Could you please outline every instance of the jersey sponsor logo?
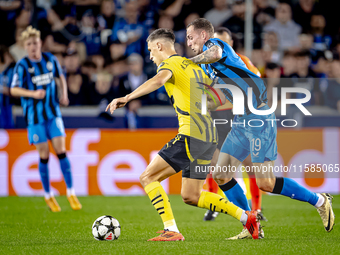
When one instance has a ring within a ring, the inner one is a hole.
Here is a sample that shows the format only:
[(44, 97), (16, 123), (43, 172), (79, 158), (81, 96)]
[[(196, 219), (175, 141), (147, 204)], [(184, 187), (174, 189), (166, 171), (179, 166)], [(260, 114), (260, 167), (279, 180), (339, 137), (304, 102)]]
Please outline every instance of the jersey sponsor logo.
[(33, 83), (39, 86), (40, 85), (46, 85), (51, 83), (53, 79), (53, 73), (51, 72), (48, 73), (35, 76), (32, 77), (32, 83)]
[(46, 65), (46, 68), (50, 71), (52, 71), (53, 67), (53, 65), (49, 60)]

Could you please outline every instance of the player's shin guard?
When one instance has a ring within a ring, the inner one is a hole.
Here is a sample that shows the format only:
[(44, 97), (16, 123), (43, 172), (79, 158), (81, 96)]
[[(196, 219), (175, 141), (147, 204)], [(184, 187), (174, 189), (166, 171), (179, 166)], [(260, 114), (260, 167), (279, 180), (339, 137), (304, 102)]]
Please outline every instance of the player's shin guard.
[(39, 170), (40, 176), (45, 193), (45, 194), (49, 194), (50, 192), (49, 174), (48, 169), (48, 162), (49, 158), (45, 159), (40, 158), (39, 166)]
[(202, 191), (198, 203), (197, 207), (208, 209), (212, 211), (228, 214), (237, 219), (240, 220), (243, 212), (243, 210), (232, 203), (228, 201), (219, 195), (214, 193)]
[(228, 183), (224, 184), (219, 186), (226, 196), (230, 202), (241, 208), (246, 211), (250, 211), (250, 208), (246, 197), (242, 188), (241, 187), (233, 177)]
[(71, 170), (71, 166), (69, 161), (66, 155), (66, 153), (62, 153), (58, 155), (57, 155), (59, 159), (60, 163), (60, 166), (64, 177), (67, 188), (69, 188), (69, 189), (73, 187), (72, 178)]
[(255, 176), (251, 176), (249, 177), (249, 181), (250, 191), (252, 196), (251, 200), (252, 210), (261, 210), (261, 206), (262, 196), (261, 192), (258, 187), (257, 185)]
[(177, 228), (173, 214), (168, 196), (159, 182), (153, 182), (149, 184), (144, 188), (144, 189), (146, 193), (147, 193), (150, 199), (152, 204), (155, 208), (161, 217), (164, 224), (164, 229), (167, 229), (171, 231), (178, 232), (179, 232)]
[(274, 188), (272, 193), (276, 194), (280, 194), (291, 198), (294, 199), (310, 203), (311, 205), (315, 206), (318, 201), (319, 197), (316, 193), (312, 192), (300, 185), (298, 183), (291, 179), (282, 177), (276, 177), (276, 180)]

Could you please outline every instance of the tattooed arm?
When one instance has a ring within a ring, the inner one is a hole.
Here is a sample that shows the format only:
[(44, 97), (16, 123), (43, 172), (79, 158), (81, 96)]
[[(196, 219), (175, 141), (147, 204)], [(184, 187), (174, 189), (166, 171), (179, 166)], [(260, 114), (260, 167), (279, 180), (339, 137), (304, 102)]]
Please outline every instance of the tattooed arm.
[(222, 50), (219, 46), (215, 45), (210, 48), (202, 53), (190, 59), (191, 60), (195, 63), (198, 64), (208, 64), (216, 62), (222, 58)]

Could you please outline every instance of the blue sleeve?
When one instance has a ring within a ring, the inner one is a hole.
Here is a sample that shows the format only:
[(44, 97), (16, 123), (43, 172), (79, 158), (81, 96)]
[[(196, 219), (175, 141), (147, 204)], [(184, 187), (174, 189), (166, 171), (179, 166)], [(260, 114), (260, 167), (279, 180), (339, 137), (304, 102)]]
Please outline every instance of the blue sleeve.
[(223, 51), (224, 51), (225, 45), (224, 45), (225, 43), (224, 42), (220, 40), (215, 38), (212, 38), (208, 40), (203, 46), (203, 52), (207, 50), (215, 45), (219, 46), (222, 50)]
[(55, 77), (59, 78), (61, 74), (62, 75), (63, 75), (63, 71), (61, 67), (57, 58), (53, 55), (52, 54), (52, 58), (54, 65), (55, 73)]
[(18, 63), (17, 63), (15, 67), (13, 72), (13, 76), (11, 86), (12, 88), (17, 87), (23, 88), (24, 78), (24, 74), (25, 72), (24, 67), (20, 62)]
[(118, 21), (114, 23), (114, 25), (112, 29), (111, 42), (115, 42), (119, 41), (118, 34), (117, 34), (119, 30), (120, 30), (124, 27), (124, 23), (122, 19), (119, 19)]

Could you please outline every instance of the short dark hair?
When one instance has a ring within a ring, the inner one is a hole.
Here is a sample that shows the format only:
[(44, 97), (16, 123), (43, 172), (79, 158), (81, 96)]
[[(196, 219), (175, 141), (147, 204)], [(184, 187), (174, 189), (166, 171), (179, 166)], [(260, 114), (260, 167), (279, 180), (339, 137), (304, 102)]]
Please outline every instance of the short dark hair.
[(310, 57), (311, 55), (309, 51), (307, 50), (302, 50), (297, 52), (293, 55), (296, 57)]
[(228, 28), (222, 27), (220, 27), (216, 29), (215, 32), (216, 33), (220, 34), (227, 33), (230, 37), (231, 39), (232, 37), (232, 33)]
[(171, 29), (159, 28), (151, 33), (148, 37), (146, 41), (148, 42), (161, 38), (171, 41), (173, 44), (175, 41), (175, 35)]
[(212, 37), (214, 33), (214, 28), (211, 22), (206, 19), (202, 18), (199, 18), (190, 23), (187, 27), (187, 29), (191, 26), (193, 26), (195, 30), (197, 29), (201, 29), (205, 31)]

